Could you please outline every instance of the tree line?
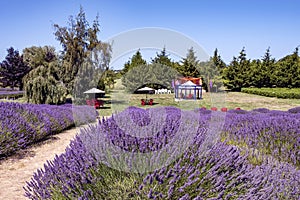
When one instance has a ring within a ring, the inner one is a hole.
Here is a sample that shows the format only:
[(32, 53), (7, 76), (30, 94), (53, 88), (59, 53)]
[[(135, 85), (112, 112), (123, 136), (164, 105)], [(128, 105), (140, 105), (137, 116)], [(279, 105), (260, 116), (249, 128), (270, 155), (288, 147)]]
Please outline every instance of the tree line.
[[(143, 75), (147, 72), (147, 68), (152, 68), (158, 64), (169, 67), (169, 73), (171, 73), (173, 77), (202, 77), (204, 89), (213, 91), (226, 88), (233, 91), (241, 91), (241, 88), (255, 87), (260, 88), (264, 87), (299, 88), (300, 86), (300, 59), (298, 55), (298, 49), (297, 47), (293, 53), (282, 58), (277, 61), (271, 55), (269, 47), (261, 59), (247, 59), (245, 47), (240, 51), (238, 57), (234, 56), (231, 62), (227, 64), (223, 61), (217, 49), (215, 49), (213, 56), (210, 57), (208, 61), (199, 61), (196, 56), (196, 52), (191, 47), (187, 52), (186, 56), (179, 61), (175, 61), (171, 60), (164, 47), (160, 53), (148, 63), (143, 58), (139, 49), (126, 64), (125, 62), (122, 72), (123, 76), (123, 84), (132, 91), (138, 87), (145, 85), (151, 80), (155, 83), (159, 83), (155, 88), (160, 87), (161, 82), (168, 83), (163, 86), (171, 88), (170, 75), (164, 71), (165, 78), (159, 78), (154, 73), (148, 81), (146, 76)], [(138, 71), (133, 69), (139, 66), (144, 66), (140, 67)], [(177, 73), (170, 72), (174, 70)], [(134, 85), (133, 81), (137, 82)]]
[(7, 50), (8, 53), (4, 61), (0, 63), (0, 87), (10, 87), (14, 89), (25, 90), (25, 97), (28, 102), (42, 104), (60, 104), (65, 102), (67, 95), (71, 95), (77, 98), (83, 98), (83, 92), (91, 87), (99, 87), (105, 90), (105, 84), (111, 84), (109, 65), (112, 51), (111, 45), (98, 39), (98, 34), (100, 31), (99, 26), (98, 15), (91, 25), (86, 19), (85, 12), (81, 6), (80, 11), (75, 17), (70, 16), (67, 27), (54, 24), (55, 36), (62, 46), (62, 51), (59, 53), (56, 52), (54, 47), (49, 46), (39, 47), (35, 46), (24, 48), (22, 55), (12, 47)]
[[(7, 50), (7, 55), (4, 60), (0, 63), (0, 87), (10, 87), (14, 89), (25, 90), (25, 97), (28, 102), (41, 104), (45, 103), (52, 104), (60, 104), (65, 102), (67, 96), (70, 95), (78, 99), (84, 99), (83, 92), (87, 89), (94, 87), (105, 90), (105, 85), (113, 85), (117, 74), (109, 68), (112, 50), (111, 45), (98, 39), (98, 35), (100, 31), (98, 16), (94, 20), (91, 25), (86, 19), (85, 12), (81, 6), (79, 13), (75, 17), (70, 16), (67, 27), (54, 24), (54, 36), (60, 43), (62, 47), (62, 51), (58, 53), (54, 47), (48, 46), (40, 47), (34, 46), (25, 48), (21, 54), (12, 47)], [(234, 56), (231, 62), (227, 64), (223, 61), (217, 48), (208, 61), (201, 61), (196, 57), (196, 53), (191, 46), (187, 51), (186, 56), (179, 61), (173, 61), (165, 48), (160, 52), (159, 51), (149, 64), (144, 60), (139, 49), (124, 66), (120, 73), (122, 76), (122, 82), (129, 91), (133, 92), (141, 86), (146, 85), (157, 87), (166, 87), (171, 89), (172, 81), (175, 77), (183, 76), (198, 77), (202, 78), (205, 89), (212, 91), (226, 88), (235, 91), (239, 91), (243, 88), (252, 87), (275, 87), (300, 88), (300, 60), (297, 47), (293, 53), (282, 58), (277, 61), (271, 56), (269, 47), (261, 59), (247, 59), (245, 47), (240, 51), (238, 56)]]

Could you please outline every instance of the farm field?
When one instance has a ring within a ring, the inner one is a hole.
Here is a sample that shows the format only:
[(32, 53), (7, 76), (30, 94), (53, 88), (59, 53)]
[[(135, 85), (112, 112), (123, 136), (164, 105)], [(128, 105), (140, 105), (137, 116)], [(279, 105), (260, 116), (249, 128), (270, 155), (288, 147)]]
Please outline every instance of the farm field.
[[(200, 121), (209, 126), (211, 118), (220, 122), (225, 122), (225, 126), (217, 137), (216, 146), (212, 145), (211, 149), (206, 149), (207, 153), (203, 158), (202, 151), (199, 158), (193, 162), (197, 166), (203, 170), (207, 169), (211, 173), (219, 173), (220, 168), (206, 168), (209, 166), (221, 165), (225, 167), (223, 172), (226, 174), (226, 170), (234, 170), (228, 174), (242, 173), (236, 167), (222, 160), (218, 161), (214, 160), (208, 161), (204, 159), (206, 155), (215, 159), (220, 156), (219, 151), (228, 154), (228, 158), (233, 160), (229, 162), (234, 162), (237, 158), (241, 159), (240, 164), (250, 170), (242, 172), (250, 175), (254, 170), (257, 176), (246, 180), (247, 184), (262, 175), (262, 172), (256, 171), (258, 166), (263, 168), (263, 170), (272, 170), (267, 173), (273, 173), (273, 171), (283, 167), (286, 171), (281, 173), (288, 173), (288, 177), (299, 177), (299, 161), (296, 155), (300, 145), (296, 142), (300, 132), (299, 124), (299, 108), (294, 108), (300, 105), (296, 100), (279, 99), (241, 93), (229, 93), (224, 100), (230, 110), (219, 118), (211, 114), (216, 113), (223, 114), (218, 112), (200, 109), (196, 113), (200, 114), (200, 118), (193, 116)], [(8, 161), (3, 160), (0, 164), (2, 169), (1, 171), (6, 173), (2, 177), (9, 177), (14, 174), (8, 174), (7, 168), (12, 172), (19, 169), (28, 169), (26, 172), (26, 177), (22, 177), (21, 173), (16, 174), (20, 178), (14, 178), (15, 181), (24, 180), (12, 185), (5, 181), (5, 183), (8, 187), (16, 190), (16, 194), (20, 195), (25, 180), (29, 181), (29, 174), (33, 172), (40, 167), (45, 160), (53, 160), (45, 165), (49, 171), (46, 170), (37, 176), (32, 177), (32, 181), (36, 181), (37, 185), (33, 187), (32, 184), (27, 185), (27, 196), (33, 198), (36, 196), (48, 194), (51, 190), (52, 199), (59, 199), (67, 197), (58, 192), (62, 189), (53, 190), (47, 187), (42, 190), (38, 184), (43, 178), (43, 182), (50, 180), (61, 180), (57, 183), (66, 184), (62, 181), (67, 172), (72, 180), (72, 176), (76, 174), (76, 169), (81, 168), (86, 175), (81, 175), (82, 181), (71, 183), (76, 185), (80, 188), (89, 188), (89, 184), (85, 183), (87, 177), (84, 177), (91, 172), (90, 170), (94, 171), (90, 176), (103, 176), (114, 185), (109, 186), (105, 184), (109, 188), (113, 187), (116, 191), (111, 191), (107, 194), (99, 188), (90, 188), (89, 193), (89, 198), (94, 198), (95, 193), (101, 193), (96, 198), (103, 198), (102, 194), (110, 195), (111, 199), (115, 195), (120, 195), (125, 199), (129, 196), (133, 195), (133, 199), (148, 199), (152, 190), (153, 194), (167, 195), (168, 191), (162, 190), (158, 188), (169, 188), (168, 190), (173, 190), (180, 189), (180, 190), (174, 193), (174, 200), (184, 195), (179, 187), (187, 187), (183, 185), (185, 178), (178, 182), (179, 185), (165, 185), (158, 180), (151, 182), (148, 178), (152, 176), (155, 177), (157, 173), (165, 173), (166, 168), (158, 168), (155, 172), (141, 173), (129, 173), (119, 168), (116, 171), (94, 160), (88, 155), (93, 153), (93, 142), (89, 142), (82, 144), (80, 138), (76, 137), (64, 154), (62, 150), (59, 156), (54, 158), (54, 155), (44, 156), (42, 161), (33, 168), (28, 167), (28, 157), (32, 161), (39, 158), (33, 155), (24, 155), (18, 158), (12, 155), (13, 160)], [(157, 104), (153, 106), (139, 106), (140, 98), (144, 98), (145, 94), (134, 94), (130, 96), (130, 101), (125, 104), (127, 108), (114, 117), (119, 116), (119, 120), (123, 120), (125, 125), (129, 122), (128, 119), (131, 119), (142, 127), (147, 127), (149, 116), (149, 109), (141, 109), (138, 107), (151, 108), (150, 110), (155, 110), (155, 116), (165, 116), (158, 113), (162, 110), (169, 110), (167, 116), (168, 124), (166, 128), (172, 130), (176, 130), (176, 124), (178, 124), (178, 108), (190, 109), (194, 110), (196, 105), (199, 109), (204, 106), (209, 109), (212, 104), (208, 101), (209, 97), (209, 93), (205, 93), (202, 100), (187, 103), (190, 107), (181, 104), (183, 102), (175, 102), (172, 95), (163, 94), (159, 95), (149, 95), (148, 98), (153, 98)], [(111, 118), (107, 118), (106, 121), (98, 125), (94, 125), (81, 130), (81, 136), (88, 135), (94, 136), (98, 134), (100, 130), (110, 130), (114, 122)], [(213, 188), (215, 183), (206, 175), (201, 172), (198, 176), (208, 178), (202, 183), (204, 188), (206, 187), (207, 193), (200, 192), (199, 194), (209, 196), (220, 195), (223, 193), (214, 192)], [(235, 194), (232, 200), (243, 194), (247, 191), (248, 186), (238, 186), (243, 182), (239, 182), (236, 188), (232, 190)], [(40, 143), (41, 149), (46, 144), (51, 149), (51, 144), (55, 145), (54, 147), (63, 150), (68, 143), (68, 140), (64, 140), (64, 144), (54, 143)], [(110, 131), (111, 136), (120, 141), (124, 140), (125, 144), (131, 141), (121, 135), (113, 135), (120, 131)], [(186, 148), (182, 155), (189, 155), (186, 159), (190, 159), (191, 155), (197, 155), (201, 152), (197, 152), (190, 151), (191, 146)], [(114, 109), (104, 109), (98, 109), (100, 116), (108, 116), (106, 112), (110, 112)], [(77, 190), (75, 192), (71, 186), (66, 192), (76, 193), (76, 198), (82, 195), (83, 191)], [(263, 188), (272, 183), (267, 179), (261, 181), (259, 186)], [(60, 172), (55, 175), (51, 172), (58, 163), (60, 163)], [(297, 183), (293, 182), (284, 182), (298, 192)], [(278, 135), (264, 135), (265, 131), (269, 129)], [(170, 171), (180, 159), (175, 159), (173, 165), (172, 163), (167, 167)], [(182, 170), (191, 167), (186, 162), (181, 160), (182, 165), (185, 166)], [(135, 195), (123, 191), (137, 191), (141, 195)], [(152, 142), (158, 141), (161, 146), (168, 144), (160, 143), (163, 139), (157, 138)], [(255, 139), (257, 136), (250, 134), (257, 131), (260, 136), (259, 140)], [(73, 166), (75, 171), (68, 172), (67, 166)], [(170, 135), (164, 135), (168, 141), (172, 137), (172, 132), (169, 132)], [(294, 193), (289, 189), (291, 199), (295, 199)], [(194, 141), (196, 146), (201, 147), (201, 141)], [(137, 130), (129, 128), (127, 131), (132, 134)], [(192, 116), (196, 114), (186, 110), (188, 116)], [(231, 183), (232, 185), (236, 181), (241, 181), (237, 176)], [(38, 193), (34, 195), (28, 191), (33, 189)], [(282, 196), (282, 193), (273, 193), (270, 191), (272, 195)], [(268, 162), (275, 163), (273, 167), (269, 168)], [(131, 148), (139, 144), (139, 142), (130, 144)], [(231, 186), (226, 183), (230, 180), (225, 183), (222, 183), (224, 188)], [(98, 187), (104, 187), (102, 183), (97, 181)], [(189, 190), (188, 194), (192, 196), (197, 195)], [(206, 134), (200, 131), (198, 135), (202, 137)], [(231, 190), (226, 188), (225, 194), (229, 194)], [(108, 97), (115, 99), (113, 92)], [(200, 165), (202, 162), (207, 163), (201, 168)], [(191, 129), (187, 126), (186, 129), (192, 131), (197, 129)], [(242, 110), (233, 110), (239, 106)], [(20, 152), (19, 156), (24, 152), (30, 152), (25, 150)], [(90, 163), (83, 166), (81, 162)], [(190, 176), (193, 174), (184, 174), (183, 176)], [(199, 130), (205, 130), (202, 125)], [(39, 152), (35, 152), (36, 156), (41, 154)], [(223, 102), (216, 102), (223, 106)], [(219, 180), (218, 175), (213, 178)], [(237, 130), (236, 127), (245, 127)], [(164, 137), (161, 134), (156, 137)], [(8, 199), (13, 196), (7, 195)], [(286, 172), (292, 170), (294, 173)], [(146, 149), (152, 146), (145, 146)], [(191, 182), (196, 183), (196, 179)], [(190, 117), (185, 120), (191, 120)], [(183, 124), (188, 124), (191, 122), (187, 122)], [(189, 132), (187, 130), (183, 135)], [(71, 138), (75, 136), (73, 133)], [(264, 142), (268, 140), (268, 144)], [(283, 181), (287, 181), (284, 177)], [(153, 134), (150, 130), (150, 135)], [(264, 193), (260, 192), (261, 196)], [(123, 179), (125, 181), (123, 186)], [(207, 185), (208, 183), (213, 185)], [(74, 161), (78, 164), (73, 163)]]
[(2, 21), (0, 63), (0, 200), (45, 200), (153, 200), (300, 200), (300, 69), (299, 42), (300, 26), (296, 26), (296, 20), (300, 18), (300, 2), (277, 1), (271, 4), (263, 1), (226, 1), (222, 2), (202, 1), (162, 1), (158, 2), (148, 1), (141, 3), (130, 1), (54, 1), (33, 2), (21, 1), (0, 1)]
[[(59, 199), (69, 198), (98, 199), (148, 199), (257, 199), (261, 198), (272, 199), (298, 199), (300, 190), (299, 151), (299, 121), (300, 107), (294, 108), (287, 111), (277, 111), (264, 108), (251, 111), (239, 110), (231, 110), (225, 113), (200, 109), (192, 111), (183, 111), (177, 108), (168, 106), (147, 109), (147, 110), (136, 107), (130, 107), (112, 117), (88, 128), (82, 129), (66, 152), (45, 165), (45, 169), (35, 174), (25, 187), (27, 197)], [(155, 153), (167, 145), (165, 153)], [(130, 126), (131, 122), (138, 126)], [(149, 137), (140, 137), (145, 134)], [(175, 144), (171, 142), (176, 138)], [(210, 131), (212, 126), (214, 131)], [(143, 157), (146, 152), (147, 157)]]

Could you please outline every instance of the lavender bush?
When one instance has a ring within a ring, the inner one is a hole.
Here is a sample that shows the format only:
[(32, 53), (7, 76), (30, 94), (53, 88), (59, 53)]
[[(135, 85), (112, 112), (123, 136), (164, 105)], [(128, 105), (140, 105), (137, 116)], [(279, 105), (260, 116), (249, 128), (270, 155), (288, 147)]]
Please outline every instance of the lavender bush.
[(263, 109), (248, 111), (241, 110), (227, 112), (220, 139), (212, 130), (222, 124), (222, 117), (224, 113), (199, 110), (185, 111), (171, 107), (144, 109), (130, 107), (124, 111), (113, 116), (107, 120), (101, 119), (99, 123), (80, 130), (80, 133), (72, 143), (67, 152), (58, 157), (54, 161), (46, 163), (43, 170), (39, 170), (27, 184), (25, 188), (26, 196), (32, 199), (170, 199), (291, 199), (299, 200), (300, 191), (299, 149), (300, 143), (299, 114), (294, 112), (270, 111)]
[(95, 121), (96, 117), (95, 110), (87, 106), (81, 106), (63, 105), (59, 106), (49, 105), (45, 105), (23, 104), (11, 102), (0, 102), (0, 159), (7, 156), (18, 150), (26, 147), (31, 144), (41, 140), (50, 135), (58, 133), (73, 126)]

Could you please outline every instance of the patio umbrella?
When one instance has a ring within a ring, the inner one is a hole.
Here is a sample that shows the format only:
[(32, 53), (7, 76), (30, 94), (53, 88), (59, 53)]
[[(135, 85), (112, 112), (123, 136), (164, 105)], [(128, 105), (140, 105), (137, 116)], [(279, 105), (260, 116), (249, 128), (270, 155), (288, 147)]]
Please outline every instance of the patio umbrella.
[(149, 91), (153, 91), (155, 89), (148, 87), (144, 87), (137, 90), (138, 91), (143, 91), (147, 92), (146, 95), (146, 100), (147, 98), (147, 93), (149, 93)]
[(93, 88), (84, 92), (86, 94), (90, 94), (101, 93), (105, 93), (105, 91), (97, 89), (98, 88)]
[(95, 98), (96, 96), (96, 94), (105, 94), (105, 91), (95, 88), (91, 88), (93, 89), (90, 89), (84, 92), (84, 94), (88, 94), (89, 96), (90, 98), (92, 94), (93, 95), (94, 95)]

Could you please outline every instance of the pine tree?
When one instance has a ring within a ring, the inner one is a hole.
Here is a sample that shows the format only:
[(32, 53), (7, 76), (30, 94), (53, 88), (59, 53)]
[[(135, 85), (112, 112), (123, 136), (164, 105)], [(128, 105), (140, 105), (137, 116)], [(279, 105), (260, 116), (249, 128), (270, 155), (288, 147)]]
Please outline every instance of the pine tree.
[(188, 52), (185, 58), (182, 58), (181, 65), (178, 70), (181, 75), (185, 77), (198, 77), (200, 76), (199, 67), (199, 61), (198, 61), (194, 51), (192, 46), (189, 50), (188, 48)]
[(219, 70), (219, 74), (222, 74), (222, 71), (226, 66), (225, 62), (221, 59), (221, 57), (218, 53), (218, 49), (216, 48), (214, 52), (214, 56), (212, 58), (214, 64), (217, 68)]
[(19, 53), (19, 52), (12, 47), (10, 47), (7, 51), (8, 53), (5, 59), (1, 64), (0, 62), (0, 83), (2, 87), (10, 87), (14, 90), (17, 86), (21, 91), (23, 88), (23, 84), (22, 80), (25, 75), (30, 71), (30, 67), (23, 62), (23, 58)]
[(227, 89), (231, 89), (235, 91), (241, 91), (242, 86), (243, 87), (249, 87), (250, 85), (250, 62), (251, 61), (246, 58), (245, 48), (243, 48), (240, 53), (240, 54), (237, 59), (235, 56), (229, 66), (224, 73), (226, 81), (223, 83), (229, 88)]
[(124, 64), (124, 67), (122, 71), (122, 74), (125, 74), (126, 73), (135, 67), (142, 66), (147, 64), (146, 60), (144, 60), (140, 51), (139, 49), (132, 57), (129, 61)]
[(298, 49), (297, 47), (293, 53), (293, 54), (285, 56), (285, 57), (281, 59), (276, 63), (276, 67), (273, 78), (272, 79), (273, 82), (276, 82), (276, 86), (281, 87), (286, 87), (291, 88), (296, 87), (300, 87), (300, 59), (298, 55)]
[(263, 56), (261, 64), (259, 68), (261, 70), (257, 73), (261, 75), (261, 80), (259, 80), (261, 86), (266, 87), (272, 87), (273, 84), (271, 82), (271, 76), (275, 66), (275, 59), (271, 57), (270, 50), (270, 48), (269, 47), (266, 51), (264, 56)]
[(152, 59), (151, 63), (154, 64), (154, 63), (158, 63), (162, 65), (168, 66), (169, 67), (173, 67), (174, 64), (173, 63), (169, 57), (169, 56), (166, 51), (166, 50), (165, 46), (160, 53), (157, 53), (156, 57), (153, 59)]

